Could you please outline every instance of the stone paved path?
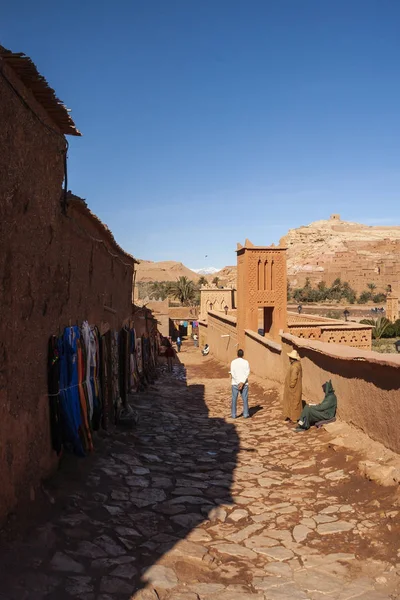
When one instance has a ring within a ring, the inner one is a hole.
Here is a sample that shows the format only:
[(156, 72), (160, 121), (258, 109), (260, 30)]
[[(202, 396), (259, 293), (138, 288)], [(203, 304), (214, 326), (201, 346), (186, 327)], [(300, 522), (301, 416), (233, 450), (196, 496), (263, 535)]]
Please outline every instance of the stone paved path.
[(73, 600), (276, 600), (281, 599), (374, 600), (400, 598), (400, 546), (398, 509), (393, 499), (393, 489), (382, 488), (361, 478), (356, 470), (357, 458), (329, 447), (329, 434), (319, 430), (297, 435), (281, 419), (277, 396), (255, 384), (251, 386), (252, 419), (226, 420), (229, 410), (229, 382), (225, 368), (191, 349), (179, 355), (185, 366), (177, 365), (172, 376), (164, 372), (152, 389), (134, 398), (141, 416), (137, 428), (104, 438), (95, 457), (69, 462), (53, 485), (56, 503), (27, 533), (16, 535), (13, 542), (0, 543), (0, 600)]

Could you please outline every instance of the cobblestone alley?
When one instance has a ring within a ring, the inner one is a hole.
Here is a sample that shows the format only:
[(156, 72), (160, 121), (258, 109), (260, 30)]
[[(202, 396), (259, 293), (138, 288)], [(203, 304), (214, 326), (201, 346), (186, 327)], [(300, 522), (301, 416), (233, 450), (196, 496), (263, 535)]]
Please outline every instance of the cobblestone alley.
[(297, 434), (282, 420), (277, 395), (252, 382), (250, 388), (251, 419), (228, 420), (230, 396), (228, 369), (190, 349), (179, 355), (183, 364), (176, 364), (172, 375), (162, 372), (154, 387), (133, 399), (141, 416), (137, 427), (100, 438), (95, 456), (81, 460), (69, 459), (48, 487), (55, 500), (44, 514), (27, 515), (33, 523), (27, 530), (12, 524), (3, 532), (0, 547), (0, 600), (79, 600), (267, 600), (280, 599), (379, 600), (400, 598), (400, 573), (398, 512), (392, 488), (383, 488), (362, 478), (357, 471), (357, 457), (329, 446), (329, 434), (322, 429)]

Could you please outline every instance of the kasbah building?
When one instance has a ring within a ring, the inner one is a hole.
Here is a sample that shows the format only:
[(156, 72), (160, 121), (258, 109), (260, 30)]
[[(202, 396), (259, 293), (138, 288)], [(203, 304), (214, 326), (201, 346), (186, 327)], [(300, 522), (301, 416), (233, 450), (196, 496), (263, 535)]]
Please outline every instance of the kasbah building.
[[(400, 356), (371, 352), (371, 326), (287, 312), (286, 248), (254, 245), (248, 240), (237, 246), (238, 289), (202, 288), (199, 324), (200, 349), (187, 344), (169, 376), (161, 355), (157, 315), (131, 302), (136, 260), (117, 244), (111, 232), (89, 209), (87, 203), (67, 190), (67, 136), (80, 134), (71, 117), (29, 57), (0, 48), (0, 100), (3, 125), (0, 129), (0, 309), (0, 522), (5, 525), (0, 541), (0, 600), (44, 598), (218, 600), (290, 598), (368, 599), (399, 598), (397, 492), (399, 469)], [(304, 400), (319, 403), (322, 383), (332, 379), (338, 399), (337, 423), (293, 442), (286, 425), (280, 422), (280, 400), (288, 364), (288, 353), (295, 350), (301, 355)], [(227, 423), (229, 389), (228, 366), (240, 347), (251, 364), (252, 388), (260, 407), (248, 429)], [(398, 295), (394, 289), (388, 300), (388, 317), (398, 319)], [(69, 454), (73, 426), (85, 460)], [(65, 378), (61, 368), (69, 351), (73, 357), (67, 365), (68, 374), (74, 373), (78, 356), (77, 380)], [(363, 465), (365, 478), (357, 472), (355, 454)], [(211, 354), (204, 359), (199, 350), (208, 343)], [(329, 440), (342, 434), (335, 453)], [(74, 339), (79, 350), (64, 349)], [(61, 491), (52, 483), (56, 470)], [(51, 356), (48, 340), (57, 340)], [(344, 451), (354, 439), (359, 446)], [(83, 331), (89, 332), (87, 347)]]

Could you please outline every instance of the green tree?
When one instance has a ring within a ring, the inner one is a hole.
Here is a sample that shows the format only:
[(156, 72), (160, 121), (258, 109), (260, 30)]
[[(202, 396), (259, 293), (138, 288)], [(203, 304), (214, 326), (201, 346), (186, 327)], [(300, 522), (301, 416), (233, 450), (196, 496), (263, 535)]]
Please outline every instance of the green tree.
[(177, 279), (177, 281), (172, 283), (170, 289), (170, 295), (175, 298), (179, 300), (182, 305), (189, 305), (195, 301), (196, 297), (196, 293), (197, 289), (193, 281), (189, 280), (186, 276), (182, 276)]
[(372, 296), (371, 292), (369, 291), (363, 291), (360, 295), (358, 299), (358, 303), (360, 304), (364, 304), (371, 300)]
[(206, 284), (208, 283), (206, 278), (203, 274), (202, 277), (201, 275), (198, 281), (198, 285), (199, 287), (204, 285), (208, 285)]
[(372, 292), (376, 289), (376, 284), (372, 282), (371, 282), (367, 284), (367, 288)]
[(212, 283), (216, 285), (217, 287), (219, 283), (219, 277), (217, 276), (215, 276), (212, 281)]
[(164, 300), (170, 295), (171, 282), (153, 282), (150, 286), (149, 293), (149, 297), (158, 300)]
[(380, 304), (385, 302), (386, 300), (386, 295), (383, 293), (379, 293), (375, 295), (374, 294), (373, 299), (372, 297), (374, 303), (376, 303)]

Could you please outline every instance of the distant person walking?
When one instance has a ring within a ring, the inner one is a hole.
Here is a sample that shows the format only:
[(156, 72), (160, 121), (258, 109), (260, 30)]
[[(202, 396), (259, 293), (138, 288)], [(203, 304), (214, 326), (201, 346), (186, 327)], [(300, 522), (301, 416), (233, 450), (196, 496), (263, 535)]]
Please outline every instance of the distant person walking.
[(175, 353), (173, 348), (171, 344), (169, 344), (166, 349), (165, 352), (165, 356), (167, 359), (167, 367), (169, 372), (172, 372), (173, 366), (173, 360), (175, 356)]
[(248, 379), (250, 372), (249, 362), (243, 358), (244, 356), (244, 351), (240, 348), (237, 353), (237, 358), (232, 361), (230, 368), (232, 390), (231, 417), (236, 418), (237, 399), (240, 392), (243, 402), (243, 418), (249, 418), (248, 391)]
[(197, 334), (195, 334), (193, 335), (194, 345), (196, 347), (198, 347), (198, 338)]
[(180, 337), (181, 336), (178, 336), (176, 341), (178, 352), (180, 352), (181, 351), (182, 341)]
[(289, 368), (287, 372), (284, 385), (283, 404), (283, 416), (285, 420), (295, 422), (299, 419), (302, 409), (302, 368), (299, 355), (295, 349), (287, 355), (290, 361)]

